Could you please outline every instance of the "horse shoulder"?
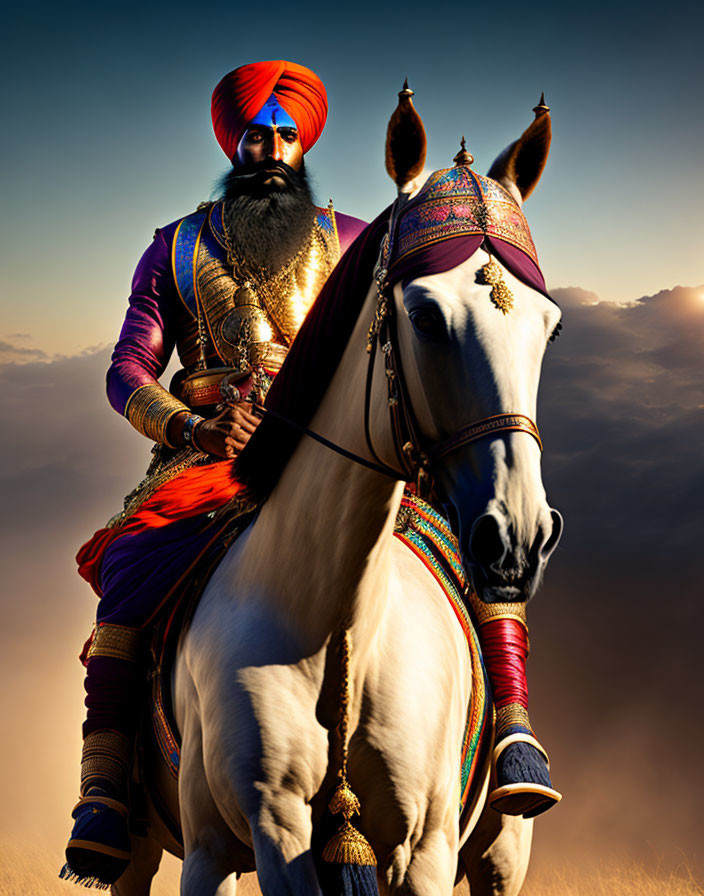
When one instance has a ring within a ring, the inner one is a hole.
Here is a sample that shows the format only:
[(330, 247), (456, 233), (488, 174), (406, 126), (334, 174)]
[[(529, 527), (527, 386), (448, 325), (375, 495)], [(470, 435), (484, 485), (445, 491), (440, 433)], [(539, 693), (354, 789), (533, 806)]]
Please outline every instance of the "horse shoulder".
[(364, 712), (360, 723), (365, 737), (357, 752), (371, 799), (366, 816), (372, 825), (381, 827), (375, 834), (386, 843), (402, 834), (412, 842), (438, 824), (455, 823), (461, 747), (470, 691), (471, 668), (465, 639), (445, 596), (434, 577), (400, 541), (393, 548), (393, 562), (388, 609), (379, 631), (378, 643), (366, 674)]

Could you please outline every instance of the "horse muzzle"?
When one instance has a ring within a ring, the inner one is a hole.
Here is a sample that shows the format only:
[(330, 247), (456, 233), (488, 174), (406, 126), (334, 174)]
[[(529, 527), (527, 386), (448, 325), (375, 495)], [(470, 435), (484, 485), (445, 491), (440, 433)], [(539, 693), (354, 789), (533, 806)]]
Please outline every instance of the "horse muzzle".
[(560, 539), (563, 528), (563, 518), (556, 509), (546, 508), (547, 512), (541, 515), (533, 541), (529, 544), (519, 541), (509, 520), (497, 510), (486, 511), (477, 518), (471, 528), (468, 538), (460, 538), (464, 563), (474, 589), (480, 598), (487, 603), (504, 602), (524, 602), (530, 599), (536, 591), (549, 558)]

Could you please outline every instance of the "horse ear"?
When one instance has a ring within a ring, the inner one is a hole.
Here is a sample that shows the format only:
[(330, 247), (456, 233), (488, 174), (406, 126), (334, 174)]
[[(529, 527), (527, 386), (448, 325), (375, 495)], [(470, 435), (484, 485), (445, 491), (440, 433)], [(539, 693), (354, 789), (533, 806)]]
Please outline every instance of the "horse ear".
[(386, 169), (389, 175), (400, 188), (419, 174), (423, 169), (426, 157), (427, 141), (425, 130), (421, 119), (414, 107), (411, 97), (415, 94), (408, 87), (407, 78), (402, 89), (398, 95), (399, 99), (397, 107), (391, 117), (387, 129), (385, 157)]
[(545, 103), (543, 94), (538, 105), (534, 109), (535, 119), (518, 140), (511, 144), (497, 157), (488, 173), (489, 177), (499, 182), (510, 191), (520, 204), (531, 194), (540, 179), (548, 157), (551, 140), (551, 121), (548, 107)]

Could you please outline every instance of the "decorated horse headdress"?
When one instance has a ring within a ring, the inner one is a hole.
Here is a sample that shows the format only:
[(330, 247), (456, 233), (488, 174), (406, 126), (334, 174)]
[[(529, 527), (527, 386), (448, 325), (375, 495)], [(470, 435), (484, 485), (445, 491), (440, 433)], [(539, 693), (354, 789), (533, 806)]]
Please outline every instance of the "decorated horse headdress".
[[(305, 320), (267, 396), (266, 407), (283, 414), (302, 428), (309, 424), (340, 361), (375, 275), (387, 285), (449, 270), (464, 262), (482, 246), (492, 258), (480, 269), (495, 305), (502, 313), (509, 313), (514, 299), (503, 277), (503, 269), (549, 298), (528, 225), (521, 209), (522, 201), (532, 192), (546, 163), (551, 137), (550, 113), (542, 98), (534, 110), (535, 118), (526, 131), (497, 158), (486, 177), (471, 170), (473, 158), (463, 145), (454, 160), (454, 167), (436, 171), (416, 188), (426, 157), (426, 134), (411, 99), (413, 92), (405, 84), (387, 130), (386, 169), (399, 188), (399, 197), (362, 232), (338, 263)], [(236, 462), (240, 478), (247, 482), (253, 492), (263, 496), (272, 490), (301, 436), (300, 431), (279, 424), (270, 415), (258, 428)]]
[[(542, 98), (535, 110), (535, 120), (522, 136), (498, 158), (487, 177), (472, 171), (473, 156), (467, 151), (464, 136), (453, 167), (434, 171), (414, 194), (412, 187), (425, 161), (425, 133), (411, 99), (413, 93), (406, 84), (399, 94), (399, 105), (390, 122), (387, 138), (387, 170), (401, 190), (393, 209), (388, 236), (384, 245), (382, 262), (391, 280), (407, 282), (420, 270), (425, 274), (438, 273), (462, 263), (481, 247), (494, 256), (518, 279), (549, 297), (527, 221), (521, 209), (521, 202), (534, 188), (546, 161), (551, 135), (549, 109)], [(502, 278), (499, 266), (490, 262), (482, 268), (485, 282), (492, 286), (492, 300), (506, 314), (512, 306), (512, 297)], [(415, 159), (402, 158), (400, 162), (388, 148), (403, 144), (416, 145)], [(517, 181), (517, 156), (523, 154), (522, 179)], [(528, 161), (533, 171), (524, 171)]]

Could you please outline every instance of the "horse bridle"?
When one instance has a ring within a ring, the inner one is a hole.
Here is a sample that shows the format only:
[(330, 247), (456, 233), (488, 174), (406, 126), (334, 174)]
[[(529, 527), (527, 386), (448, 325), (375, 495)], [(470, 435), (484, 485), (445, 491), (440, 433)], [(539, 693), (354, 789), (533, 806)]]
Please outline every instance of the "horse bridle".
[[(389, 270), (383, 263), (388, 256), (389, 241), (386, 237), (381, 260), (375, 273), (377, 294), (374, 315), (369, 328), (366, 347), (369, 355), (365, 389), (364, 421), (365, 441), (374, 462), (342, 447), (274, 410), (257, 405), (253, 409), (261, 416), (269, 416), (307, 436), (348, 459), (391, 478), (415, 483), (419, 496), (426, 497), (432, 487), (432, 467), (437, 460), (467, 444), (500, 432), (525, 432), (534, 438), (542, 451), (542, 443), (537, 425), (527, 416), (519, 413), (505, 413), (488, 416), (465, 426), (449, 437), (426, 447), (414, 415), (398, 347), (395, 307), (390, 291)], [(371, 399), (376, 354), (379, 346), (384, 357), (387, 388), (387, 403), (389, 407), (395, 453), (402, 473), (380, 459), (373, 446), (371, 434)], [(394, 218), (392, 213), (390, 229)]]
[[(414, 481), (420, 497), (428, 494), (432, 480), (432, 467), (437, 460), (467, 444), (496, 433), (514, 431), (526, 432), (534, 438), (542, 451), (542, 443), (537, 425), (525, 414), (507, 413), (488, 416), (465, 426), (449, 437), (425, 447), (413, 410), (398, 346), (394, 297), (389, 295), (390, 287), (387, 267), (380, 266), (375, 275), (377, 298), (374, 315), (368, 332), (367, 351), (370, 355), (365, 392), (365, 436), (367, 447), (377, 463), (390, 473), (393, 469), (381, 461), (373, 447), (370, 428), (372, 386), (375, 356), (379, 345), (385, 360), (385, 375), (387, 383), (387, 402), (390, 414), (395, 453), (407, 481)], [(395, 477), (399, 478), (398, 471), (393, 471)]]

